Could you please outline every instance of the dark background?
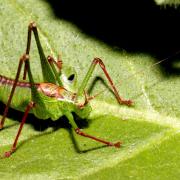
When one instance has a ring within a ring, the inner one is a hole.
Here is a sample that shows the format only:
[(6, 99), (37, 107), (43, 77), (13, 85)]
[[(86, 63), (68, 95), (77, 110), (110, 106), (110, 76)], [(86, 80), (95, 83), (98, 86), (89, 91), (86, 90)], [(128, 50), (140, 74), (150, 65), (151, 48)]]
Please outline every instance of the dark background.
[[(158, 61), (159, 60), (171, 56), (180, 50), (180, 28), (179, 24), (180, 16), (180, 8), (157, 6), (153, 0), (113, 0), (109, 1), (93, 0), (46, 0), (51, 6), (56, 17), (67, 20), (76, 25), (85, 33), (106, 43), (111, 46), (115, 46), (118, 49), (124, 49), (130, 53), (138, 53), (136, 52), (148, 53), (156, 57)], [(168, 72), (176, 74), (180, 74), (180, 69), (172, 67), (173, 61), (178, 61), (180, 55), (174, 55), (168, 62), (162, 63), (162, 65)]]

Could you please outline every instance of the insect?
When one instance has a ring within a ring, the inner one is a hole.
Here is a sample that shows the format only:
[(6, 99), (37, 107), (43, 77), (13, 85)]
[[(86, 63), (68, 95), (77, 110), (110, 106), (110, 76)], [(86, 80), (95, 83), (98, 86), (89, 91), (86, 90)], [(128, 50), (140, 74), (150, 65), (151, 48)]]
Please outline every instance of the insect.
[[(109, 75), (103, 62), (100, 58), (94, 58), (81, 84), (78, 88), (77, 92), (73, 92), (73, 87), (76, 83), (77, 75), (75, 71), (71, 72), (71, 74), (68, 74), (63, 71), (63, 66), (62, 61), (59, 57), (56, 61), (51, 55), (46, 58), (39, 38), (38, 31), (37, 27), (35, 22), (31, 22), (28, 27), (27, 45), (25, 53), (20, 58), (16, 76), (14, 80), (0, 75), (0, 87), (1, 101), (6, 104), (3, 116), (0, 122), (0, 129), (4, 129), (3, 128), (8, 111), (9, 107), (11, 107), (17, 110), (25, 112), (24, 113), (22, 120), (16, 136), (10, 150), (4, 153), (4, 157), (9, 157), (16, 150), (18, 139), (21, 133), (24, 124), (26, 120), (29, 113), (33, 113), (37, 118), (42, 119), (46, 119), (51, 118), (52, 120), (56, 120), (65, 115), (74, 130), (77, 134), (91, 139), (105, 144), (109, 146), (120, 147), (121, 142), (113, 143), (87, 134), (80, 129), (77, 125), (75, 121), (72, 113), (76, 113), (79, 117), (83, 118), (87, 118), (91, 111), (91, 107), (89, 101), (95, 98), (95, 96), (88, 96), (85, 90), (87, 84), (94, 70), (96, 65), (99, 64), (109, 82), (115, 96), (117, 100), (120, 104), (124, 104), (130, 106), (133, 102), (130, 100), (125, 100), (119, 96), (119, 94), (110, 76)], [(30, 64), (29, 51), (30, 53), (31, 40), (32, 32), (34, 35), (40, 57), (41, 67), (44, 81), (39, 83), (35, 83), (34, 80), (31, 69)], [(24, 69), (23, 79), (24, 81), (28, 75), (29, 82), (19, 81), (20, 73), (22, 68), (24, 64)], [(5, 91), (6, 96), (3, 96), (4, 89)], [(8, 100), (7, 98), (7, 94), (10, 94)]]

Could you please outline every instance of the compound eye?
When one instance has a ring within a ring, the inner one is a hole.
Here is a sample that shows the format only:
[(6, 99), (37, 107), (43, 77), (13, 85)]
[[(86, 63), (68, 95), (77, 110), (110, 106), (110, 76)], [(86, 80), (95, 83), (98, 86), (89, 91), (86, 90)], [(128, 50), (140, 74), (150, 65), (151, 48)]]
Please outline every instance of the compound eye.
[(72, 82), (74, 80), (75, 76), (75, 74), (71, 74), (68, 78), (68, 80)]

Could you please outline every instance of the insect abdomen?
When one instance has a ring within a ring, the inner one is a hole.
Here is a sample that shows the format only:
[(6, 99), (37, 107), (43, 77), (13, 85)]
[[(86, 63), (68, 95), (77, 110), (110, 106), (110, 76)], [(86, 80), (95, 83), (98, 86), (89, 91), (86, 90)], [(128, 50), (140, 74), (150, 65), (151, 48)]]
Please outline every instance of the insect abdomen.
[[(24, 111), (25, 109), (25, 108), (30, 101), (31, 99), (31, 93), (30, 84), (25, 82), (18, 82), (17, 85), (10, 107), (11, 107), (17, 110)], [(11, 79), (3, 76), (0, 76), (0, 100), (5, 104), (7, 103), (9, 95), (10, 95), (12, 87), (14, 83), (14, 80)]]

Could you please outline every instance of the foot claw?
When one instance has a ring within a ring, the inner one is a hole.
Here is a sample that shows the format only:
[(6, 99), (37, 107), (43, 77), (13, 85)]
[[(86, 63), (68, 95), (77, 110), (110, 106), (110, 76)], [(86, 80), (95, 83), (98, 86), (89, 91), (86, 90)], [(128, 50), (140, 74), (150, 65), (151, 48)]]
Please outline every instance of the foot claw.
[(7, 158), (11, 156), (12, 152), (10, 151), (8, 151), (4, 153), (4, 158)]
[(122, 142), (119, 142), (115, 143), (109, 143), (108, 146), (113, 146), (117, 148), (119, 148), (121, 146)]
[(123, 100), (122, 103), (126, 105), (131, 106), (133, 103), (133, 101), (131, 100)]
[(120, 147), (122, 143), (120, 142), (118, 142), (113, 145), (117, 148), (121, 148)]

